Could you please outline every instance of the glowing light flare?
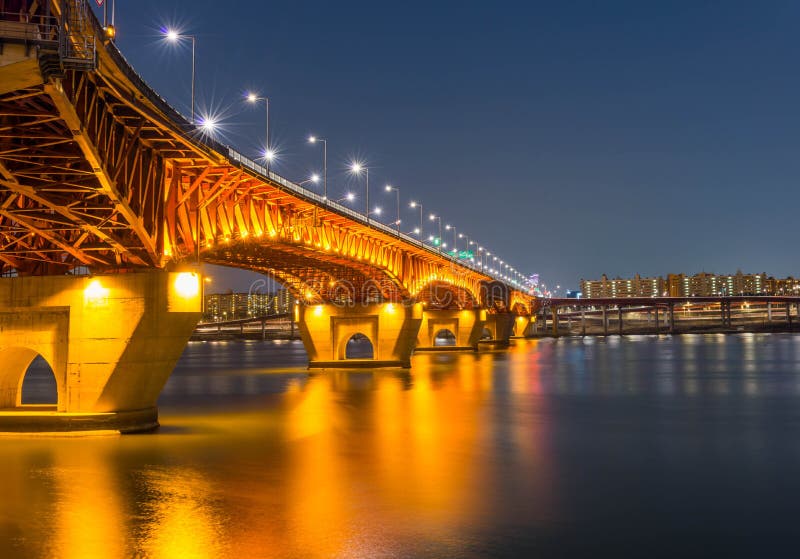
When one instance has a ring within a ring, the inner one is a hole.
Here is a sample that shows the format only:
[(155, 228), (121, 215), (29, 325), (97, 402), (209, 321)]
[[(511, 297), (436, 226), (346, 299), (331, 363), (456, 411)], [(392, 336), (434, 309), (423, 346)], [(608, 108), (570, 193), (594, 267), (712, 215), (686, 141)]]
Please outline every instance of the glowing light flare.
[(84, 300), (87, 305), (104, 305), (108, 303), (109, 289), (104, 287), (98, 279), (93, 279), (84, 290)]
[(218, 128), (218, 124), (214, 117), (209, 116), (207, 117), (203, 117), (200, 122), (200, 126), (204, 132), (208, 133), (212, 133)]
[(182, 272), (176, 275), (174, 286), (175, 286), (175, 291), (179, 296), (187, 299), (197, 297), (200, 291), (200, 282), (199, 275), (194, 272)]

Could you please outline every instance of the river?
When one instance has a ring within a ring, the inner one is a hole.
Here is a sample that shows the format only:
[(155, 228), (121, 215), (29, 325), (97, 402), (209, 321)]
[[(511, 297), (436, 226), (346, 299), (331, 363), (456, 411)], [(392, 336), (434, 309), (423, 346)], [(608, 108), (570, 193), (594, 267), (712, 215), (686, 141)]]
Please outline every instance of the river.
[(800, 335), (776, 334), (725, 335), (639, 336), (515, 341), (509, 350), (415, 355), (412, 370), (307, 372), (300, 342), (231, 341), (190, 343), (160, 398), (160, 431), (144, 435), (85, 437), (0, 437), (0, 557), (38, 558), (315, 558), (440, 557), (771, 556), (795, 543), (800, 496)]

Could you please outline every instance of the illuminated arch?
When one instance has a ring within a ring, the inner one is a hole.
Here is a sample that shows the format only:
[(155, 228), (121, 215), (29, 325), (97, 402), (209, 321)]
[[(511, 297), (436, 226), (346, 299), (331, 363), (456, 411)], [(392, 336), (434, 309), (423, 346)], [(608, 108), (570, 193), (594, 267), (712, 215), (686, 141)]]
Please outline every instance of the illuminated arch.
[(466, 288), (448, 283), (444, 281), (432, 281), (421, 288), (417, 293), (413, 301), (422, 303), (431, 308), (450, 309), (469, 309), (476, 308), (478, 304), (477, 298)]
[(531, 308), (530, 299), (525, 297), (519, 291), (512, 291), (510, 299), (510, 310), (519, 315), (523, 315), (527, 316), (531, 314)]

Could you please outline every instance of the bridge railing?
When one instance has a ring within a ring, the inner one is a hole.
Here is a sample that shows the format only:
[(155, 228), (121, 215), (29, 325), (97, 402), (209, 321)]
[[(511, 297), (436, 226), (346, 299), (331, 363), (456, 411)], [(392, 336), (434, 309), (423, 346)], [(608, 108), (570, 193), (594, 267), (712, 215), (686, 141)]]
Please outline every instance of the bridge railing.
[[(172, 121), (172, 125), (189, 141), (202, 145), (209, 149), (226, 155), (231, 162), (235, 162), (257, 174), (274, 182), (294, 193), (316, 202), (326, 208), (347, 216), (362, 224), (372, 227), (439, 257), (443, 257), (458, 265), (501, 282), (507, 282), (500, 275), (490, 273), (487, 269), (480, 268), (473, 263), (462, 260), (447, 252), (439, 252), (420, 240), (395, 230), (378, 221), (365, 219), (365, 215), (325, 198), (283, 177), (209, 136), (171, 105), (161, 96), (138, 74), (113, 42), (105, 43), (106, 50), (119, 66), (124, 74), (139, 88), (142, 93)], [(102, 32), (102, 27), (94, 13), (90, 11), (90, 22), (94, 27), (96, 36)]]
[(458, 265), (499, 280), (504, 281), (494, 275), (480, 269), (472, 263), (460, 259), (448, 252), (438, 252), (420, 240), (398, 231), (377, 220), (368, 219), (361, 213), (322, 196), (291, 181), (259, 164), (228, 146), (227, 151), (228, 158), (262, 177), (280, 185), (294, 194), (317, 203), (322, 207), (333, 210), (337, 213), (347, 216), (358, 222), (438, 256), (445, 258)]
[(55, 49), (59, 47), (60, 26), (58, 17), (47, 15), (0, 11), (0, 40), (45, 46)]

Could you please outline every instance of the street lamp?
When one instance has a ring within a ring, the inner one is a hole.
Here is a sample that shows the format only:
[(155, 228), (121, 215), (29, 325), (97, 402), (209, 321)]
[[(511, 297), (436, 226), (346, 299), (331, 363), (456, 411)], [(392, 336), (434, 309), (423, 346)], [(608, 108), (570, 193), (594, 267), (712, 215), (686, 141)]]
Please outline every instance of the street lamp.
[(173, 43), (177, 43), (184, 39), (190, 40), (192, 47), (192, 62), (191, 85), (191, 123), (195, 125), (195, 93), (196, 45), (196, 37), (193, 35), (184, 35), (173, 29), (167, 28), (164, 33), (167, 40)]
[(312, 145), (320, 141), (323, 145), (323, 199), (327, 201), (327, 143), (326, 139), (320, 138), (313, 135), (309, 136), (308, 141)]
[(347, 200), (349, 202), (353, 202), (355, 199), (355, 194), (351, 192), (347, 192), (345, 196), (334, 201), (337, 203)]
[(457, 231), (455, 226), (447, 225), (446, 225), (445, 229), (448, 230), (452, 229), (453, 231), (453, 241), (454, 253), (458, 254), (457, 253)]
[(207, 117), (202, 120), (199, 124), (202, 130), (208, 134), (212, 134), (216, 129), (217, 125), (216, 120), (212, 117)]
[(442, 242), (442, 228), (441, 217), (434, 214), (430, 214), (430, 221), (438, 221), (438, 228), (439, 234), (438, 238), (439, 242), (438, 247), (437, 245), (438, 252), (441, 252)]
[(255, 104), (260, 101), (265, 101), (266, 122), (265, 147), (265, 157), (267, 161), (267, 168), (269, 171), (269, 164), (274, 154), (270, 147), (269, 113), (269, 98), (266, 96), (260, 96), (250, 91), (246, 96), (246, 100), (251, 104)]
[(365, 200), (365, 215), (368, 224), (369, 222), (369, 169), (365, 166), (358, 162), (354, 162), (351, 166), (350, 171), (355, 175), (359, 177), (362, 171), (365, 173), (365, 191), (366, 195)]
[(310, 178), (305, 180), (298, 183), (299, 187), (310, 182), (311, 183), (317, 184), (318, 183), (320, 179), (319, 175), (315, 174), (313, 174), (309, 177)]
[(466, 253), (465, 256), (468, 257), (470, 250), (470, 246), (474, 244), (474, 242), (470, 240), (469, 236), (465, 234), (459, 232), (458, 237), (460, 239), (465, 239), (465, 249)]
[(423, 212), (423, 206), (420, 202), (412, 201), (408, 204), (411, 209), (418, 208), (419, 212), (419, 228), (415, 231), (420, 237), (421, 240), (424, 231)]
[(396, 194), (396, 227), (398, 236), (400, 232), (400, 199), (399, 188), (389, 185), (385, 185), (385, 191), (388, 192), (394, 191)]

